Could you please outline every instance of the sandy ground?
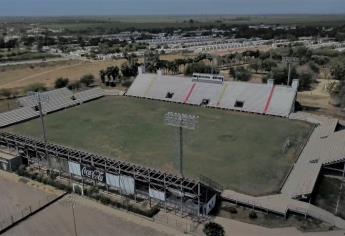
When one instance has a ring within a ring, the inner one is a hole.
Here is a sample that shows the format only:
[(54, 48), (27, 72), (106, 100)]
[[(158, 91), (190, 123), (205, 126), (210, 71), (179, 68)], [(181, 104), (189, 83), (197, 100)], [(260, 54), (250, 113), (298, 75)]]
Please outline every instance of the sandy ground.
[(339, 230), (324, 232), (318, 232), (304, 233), (299, 231), (295, 228), (292, 227), (271, 229), (259, 226), (244, 223), (228, 219), (217, 217), (214, 221), (222, 225), (225, 229), (226, 235), (247, 236), (304, 236), (338, 236), (345, 235), (345, 230)]
[(77, 235), (104, 235), (123, 236), (148, 235), (152, 236), (165, 235), (182, 235), (182, 233), (162, 225), (150, 221), (140, 217), (107, 207), (90, 200), (73, 195), (70, 195), (31, 217), (5, 233), (4, 235), (32, 235), (43, 236), (48, 235), (52, 236), (57, 235), (74, 235), (74, 229), (72, 207), (72, 201), (75, 205), (74, 211), (75, 213)]
[[(63, 62), (55, 63), (51, 63), (44, 66), (40, 65), (35, 65), (31, 68), (29, 65), (25, 66), (21, 66), (12, 68), (2, 68), (0, 71), (0, 88), (23, 88), (31, 84), (36, 83), (43, 83), (49, 87), (53, 87), (56, 79), (60, 77), (68, 78), (71, 81), (75, 81), (80, 79), (80, 77), (86, 74), (93, 74), (97, 78), (99, 78), (99, 72), (101, 69), (105, 69), (109, 66), (120, 66), (127, 60), (123, 59), (116, 59), (118, 60), (100, 61), (84, 61), (72, 60)], [(167, 55), (162, 55), (159, 57), (163, 60), (174, 60), (178, 58), (183, 58), (186, 56), (183, 54), (169, 54)], [(142, 62), (141, 58), (138, 62)]]
[(29, 208), (31, 206), (33, 210), (36, 207), (41, 203), (47, 202), (62, 193), (48, 186), (43, 187), (36, 183), (31, 181), (24, 183), (21, 178), (13, 174), (8, 173), (0, 170), (0, 222), (9, 220), (11, 216), (17, 216), (19, 217), (22, 211)]
[[(155, 221), (130, 213), (105, 206), (94, 201), (75, 195), (68, 195), (52, 205), (30, 217), (3, 234), (7, 236), (33, 235), (42, 236), (48, 235), (52, 236), (59, 235), (75, 235), (74, 230), (72, 206), (74, 202), (74, 210), (78, 235), (127, 235), (125, 236), (146, 235), (154, 236), (163, 235), (204, 235), (202, 231), (204, 225), (200, 225), (194, 230), (195, 225), (189, 218), (182, 218), (171, 213), (166, 213), (162, 210), (155, 218)], [(48, 194), (57, 194), (62, 192), (51, 187), (31, 181), (27, 183), (23, 183), (20, 177), (6, 172), (0, 171), (0, 217), (4, 216), (4, 212), (9, 213), (16, 209), (20, 209), (21, 206), (26, 206), (34, 200), (40, 199)], [(255, 235), (270, 236), (302, 236), (315, 235), (319, 236), (326, 235), (345, 235), (345, 230), (339, 230), (324, 232), (303, 233), (292, 227), (270, 229), (261, 226), (253, 225), (225, 218), (217, 217), (212, 220), (222, 225), (226, 231), (226, 235), (247, 236)], [(190, 234), (183, 234), (184, 231), (193, 232)]]
[(87, 61), (70, 61), (63, 64), (49, 65), (44, 67), (36, 66), (33, 68), (27, 67), (0, 71), (0, 88), (23, 88), (31, 84), (36, 83), (42, 83), (49, 87), (53, 87), (56, 79), (60, 77), (68, 78), (71, 81), (75, 81), (80, 79), (83, 75), (88, 74), (93, 74), (97, 79), (99, 76), (99, 72), (101, 69), (105, 69), (109, 66), (119, 66), (126, 60), (116, 60), (112, 61), (95, 61), (91, 62)]
[(308, 91), (299, 92), (297, 96), (297, 101), (301, 103), (304, 106), (309, 107), (311, 108), (309, 112), (310, 112), (322, 115), (326, 115), (335, 117), (339, 119), (345, 119), (345, 113), (343, 112), (338, 108), (330, 104), (330, 96), (326, 89), (327, 84), (333, 82), (334, 82), (334, 80), (330, 80), (318, 79), (318, 83), (312, 90)]

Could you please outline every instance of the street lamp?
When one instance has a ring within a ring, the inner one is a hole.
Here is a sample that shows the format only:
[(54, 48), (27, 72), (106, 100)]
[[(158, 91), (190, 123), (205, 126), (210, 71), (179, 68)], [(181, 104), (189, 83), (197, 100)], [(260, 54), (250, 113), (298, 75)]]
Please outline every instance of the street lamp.
[(183, 177), (183, 129), (187, 129), (194, 130), (197, 128), (198, 120), (199, 117), (194, 115), (180, 113), (172, 112), (167, 112), (164, 116), (164, 121), (165, 125), (170, 126), (177, 127), (177, 141), (178, 139), (177, 147), (177, 151), (179, 162), (179, 168), (181, 176)]

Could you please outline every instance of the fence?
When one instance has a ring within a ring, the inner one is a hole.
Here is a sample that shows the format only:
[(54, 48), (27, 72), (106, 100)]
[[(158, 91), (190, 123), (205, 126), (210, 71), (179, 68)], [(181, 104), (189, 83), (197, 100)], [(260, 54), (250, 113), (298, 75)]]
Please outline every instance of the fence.
[(16, 211), (18, 212), (11, 213), (11, 215), (4, 219), (0, 219), (0, 234), (7, 229), (25, 218), (36, 212), (47, 205), (59, 198), (60, 198), (60, 196), (50, 195), (44, 198), (37, 201), (25, 207), (20, 210)]

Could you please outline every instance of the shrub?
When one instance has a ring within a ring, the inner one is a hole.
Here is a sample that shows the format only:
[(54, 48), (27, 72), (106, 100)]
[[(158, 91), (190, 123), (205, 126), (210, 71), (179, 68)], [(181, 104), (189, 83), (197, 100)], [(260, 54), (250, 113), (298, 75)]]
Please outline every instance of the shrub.
[(225, 232), (222, 226), (218, 224), (213, 222), (208, 222), (210, 223), (205, 224), (203, 231), (204, 232), (206, 236), (224, 236), (225, 234)]
[(82, 76), (80, 80), (80, 84), (81, 83), (88, 87), (89, 86), (94, 83), (95, 79), (94, 75), (90, 74), (88, 74), (83, 76)]
[(250, 219), (257, 219), (257, 215), (255, 211), (250, 211), (249, 216)]
[(71, 83), (67, 86), (69, 88), (67, 89), (74, 90), (78, 90), (81, 86), (81, 85), (80, 81), (76, 81)]
[(69, 79), (67, 78), (63, 78), (62, 77), (58, 78), (55, 82), (55, 88), (63, 88), (67, 86), (69, 82)]
[(219, 72), (219, 70), (209, 65), (207, 65), (202, 62), (195, 62), (197, 63), (188, 64), (185, 70), (185, 75), (192, 75), (194, 73), (213, 73), (218, 74)]
[(230, 208), (229, 206), (229, 212), (233, 214), (236, 214), (237, 213), (237, 209), (235, 207), (231, 206)]
[(18, 171), (16, 171), (19, 176), (25, 176), (26, 174), (25, 166), (24, 165), (20, 165), (17, 170)]
[(30, 91), (37, 92), (47, 91), (47, 87), (44, 84), (40, 83), (37, 83), (29, 85), (26, 89), (26, 91)]
[(235, 77), (234, 75), (235, 80), (242, 81), (247, 81), (251, 78), (251, 74), (248, 70), (243, 67), (238, 67), (240, 68), (235, 69)]

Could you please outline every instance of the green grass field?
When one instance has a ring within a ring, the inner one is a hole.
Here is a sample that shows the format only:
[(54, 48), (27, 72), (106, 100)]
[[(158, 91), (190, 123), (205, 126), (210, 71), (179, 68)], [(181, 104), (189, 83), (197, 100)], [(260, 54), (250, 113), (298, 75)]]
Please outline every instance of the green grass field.
[[(184, 132), (185, 148), (184, 168), (186, 176), (197, 177), (201, 174), (211, 178), (229, 188), (242, 192), (257, 195), (278, 191), (282, 182), (287, 174), (311, 129), (311, 125), (302, 122), (279, 118), (203, 108), (125, 97), (106, 97), (95, 101), (49, 115), (46, 118), (47, 133), (49, 141), (75, 147), (116, 158), (148, 166), (155, 167), (173, 172), (177, 171), (176, 148), (176, 129), (163, 125), (163, 116), (168, 110), (200, 115), (198, 130)], [(37, 119), (8, 128), (11, 131), (27, 135), (41, 137), (40, 121)], [(288, 138), (291, 142), (290, 148), (283, 154), (282, 147)]]

